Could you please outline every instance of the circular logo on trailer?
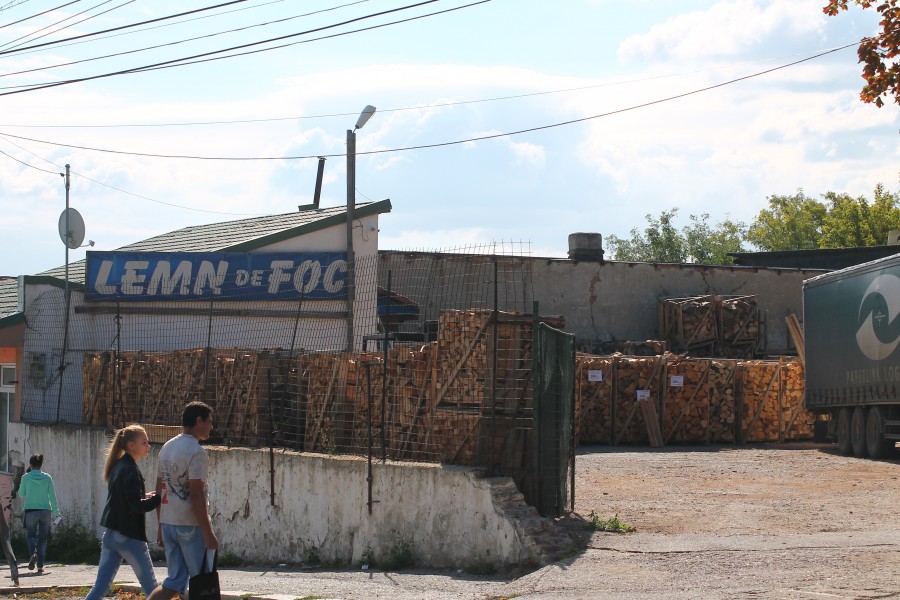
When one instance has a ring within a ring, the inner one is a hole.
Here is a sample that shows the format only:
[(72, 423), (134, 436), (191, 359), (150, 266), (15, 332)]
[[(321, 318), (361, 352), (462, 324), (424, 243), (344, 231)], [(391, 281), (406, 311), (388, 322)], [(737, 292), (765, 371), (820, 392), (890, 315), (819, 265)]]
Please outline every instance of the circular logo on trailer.
[(900, 319), (896, 318), (900, 310), (900, 278), (889, 274), (884, 274), (873, 280), (863, 296), (859, 311), (860, 326), (856, 334), (858, 346), (865, 356), (872, 360), (883, 360), (892, 354), (900, 342)]

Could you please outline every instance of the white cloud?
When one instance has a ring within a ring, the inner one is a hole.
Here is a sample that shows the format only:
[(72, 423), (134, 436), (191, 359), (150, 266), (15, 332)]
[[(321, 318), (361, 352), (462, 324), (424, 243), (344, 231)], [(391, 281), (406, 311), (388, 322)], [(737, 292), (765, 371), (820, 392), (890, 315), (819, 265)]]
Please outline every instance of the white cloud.
[(518, 166), (540, 167), (544, 167), (546, 160), (546, 153), (544, 148), (536, 144), (525, 142), (515, 142), (509, 139), (509, 145), (514, 155), (515, 159), (514, 163)]
[(824, 26), (826, 18), (822, 12), (822, 2), (818, 0), (722, 0), (706, 10), (681, 14), (664, 23), (652, 26), (646, 33), (629, 36), (620, 44), (619, 57), (624, 60), (655, 58), (694, 59), (715, 56), (732, 56), (746, 50), (748, 46), (757, 45), (773, 33), (781, 31), (794, 35), (820, 31)]

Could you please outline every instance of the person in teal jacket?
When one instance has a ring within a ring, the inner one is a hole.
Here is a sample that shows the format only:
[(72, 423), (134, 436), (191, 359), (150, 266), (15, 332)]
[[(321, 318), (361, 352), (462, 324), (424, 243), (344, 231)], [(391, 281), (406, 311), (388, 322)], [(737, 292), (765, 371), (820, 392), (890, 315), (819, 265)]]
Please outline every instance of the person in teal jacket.
[(24, 516), (27, 538), (28, 551), (30, 556), (28, 569), (33, 570), (37, 564), (39, 574), (44, 574), (44, 562), (51, 519), (51, 514), (58, 517), (60, 513), (51, 476), (42, 471), (44, 457), (41, 453), (30, 456), (30, 469), (22, 478), (18, 492), (18, 496), (24, 498)]

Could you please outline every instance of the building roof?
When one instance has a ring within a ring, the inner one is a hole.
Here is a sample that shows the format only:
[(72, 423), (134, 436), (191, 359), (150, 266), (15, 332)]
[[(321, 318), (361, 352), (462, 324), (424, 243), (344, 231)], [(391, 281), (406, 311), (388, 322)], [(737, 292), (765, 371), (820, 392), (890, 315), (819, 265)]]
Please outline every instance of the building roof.
[[(346, 222), (346, 206), (302, 211), (187, 227), (124, 246), (116, 250), (139, 252), (161, 251), (166, 252), (246, 252)], [(6, 324), (9, 317), (19, 312), (17, 279), (2, 279), (0, 283), (0, 326)], [(391, 205), (389, 200), (356, 204), (354, 217), (363, 217), (390, 212)], [(85, 282), (85, 260), (69, 263), (69, 281), (79, 287)], [(27, 282), (43, 278), (50, 284), (54, 280), (65, 281), (65, 269), (65, 265), (39, 273), (36, 277), (26, 277)]]
[(765, 252), (729, 253), (737, 265), (745, 266), (835, 270), (857, 265), (900, 253), (900, 245), (884, 245), (881, 246), (822, 249), (811, 249)]

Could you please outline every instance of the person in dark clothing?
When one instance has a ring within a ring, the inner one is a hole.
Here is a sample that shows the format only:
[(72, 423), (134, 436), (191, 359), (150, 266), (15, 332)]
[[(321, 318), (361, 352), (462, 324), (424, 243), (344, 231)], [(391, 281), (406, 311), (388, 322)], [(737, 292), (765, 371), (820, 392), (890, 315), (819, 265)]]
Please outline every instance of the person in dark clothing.
[(104, 468), (104, 478), (108, 484), (108, 496), (101, 519), (101, 525), (106, 528), (103, 537), (97, 579), (85, 600), (98, 600), (106, 597), (123, 559), (131, 566), (140, 583), (145, 595), (149, 595), (157, 585), (150, 557), (145, 528), (145, 513), (156, 509), (160, 503), (160, 498), (155, 491), (146, 492), (144, 479), (135, 461), (148, 455), (150, 448), (146, 431), (138, 425), (131, 425), (117, 431), (110, 443)]

